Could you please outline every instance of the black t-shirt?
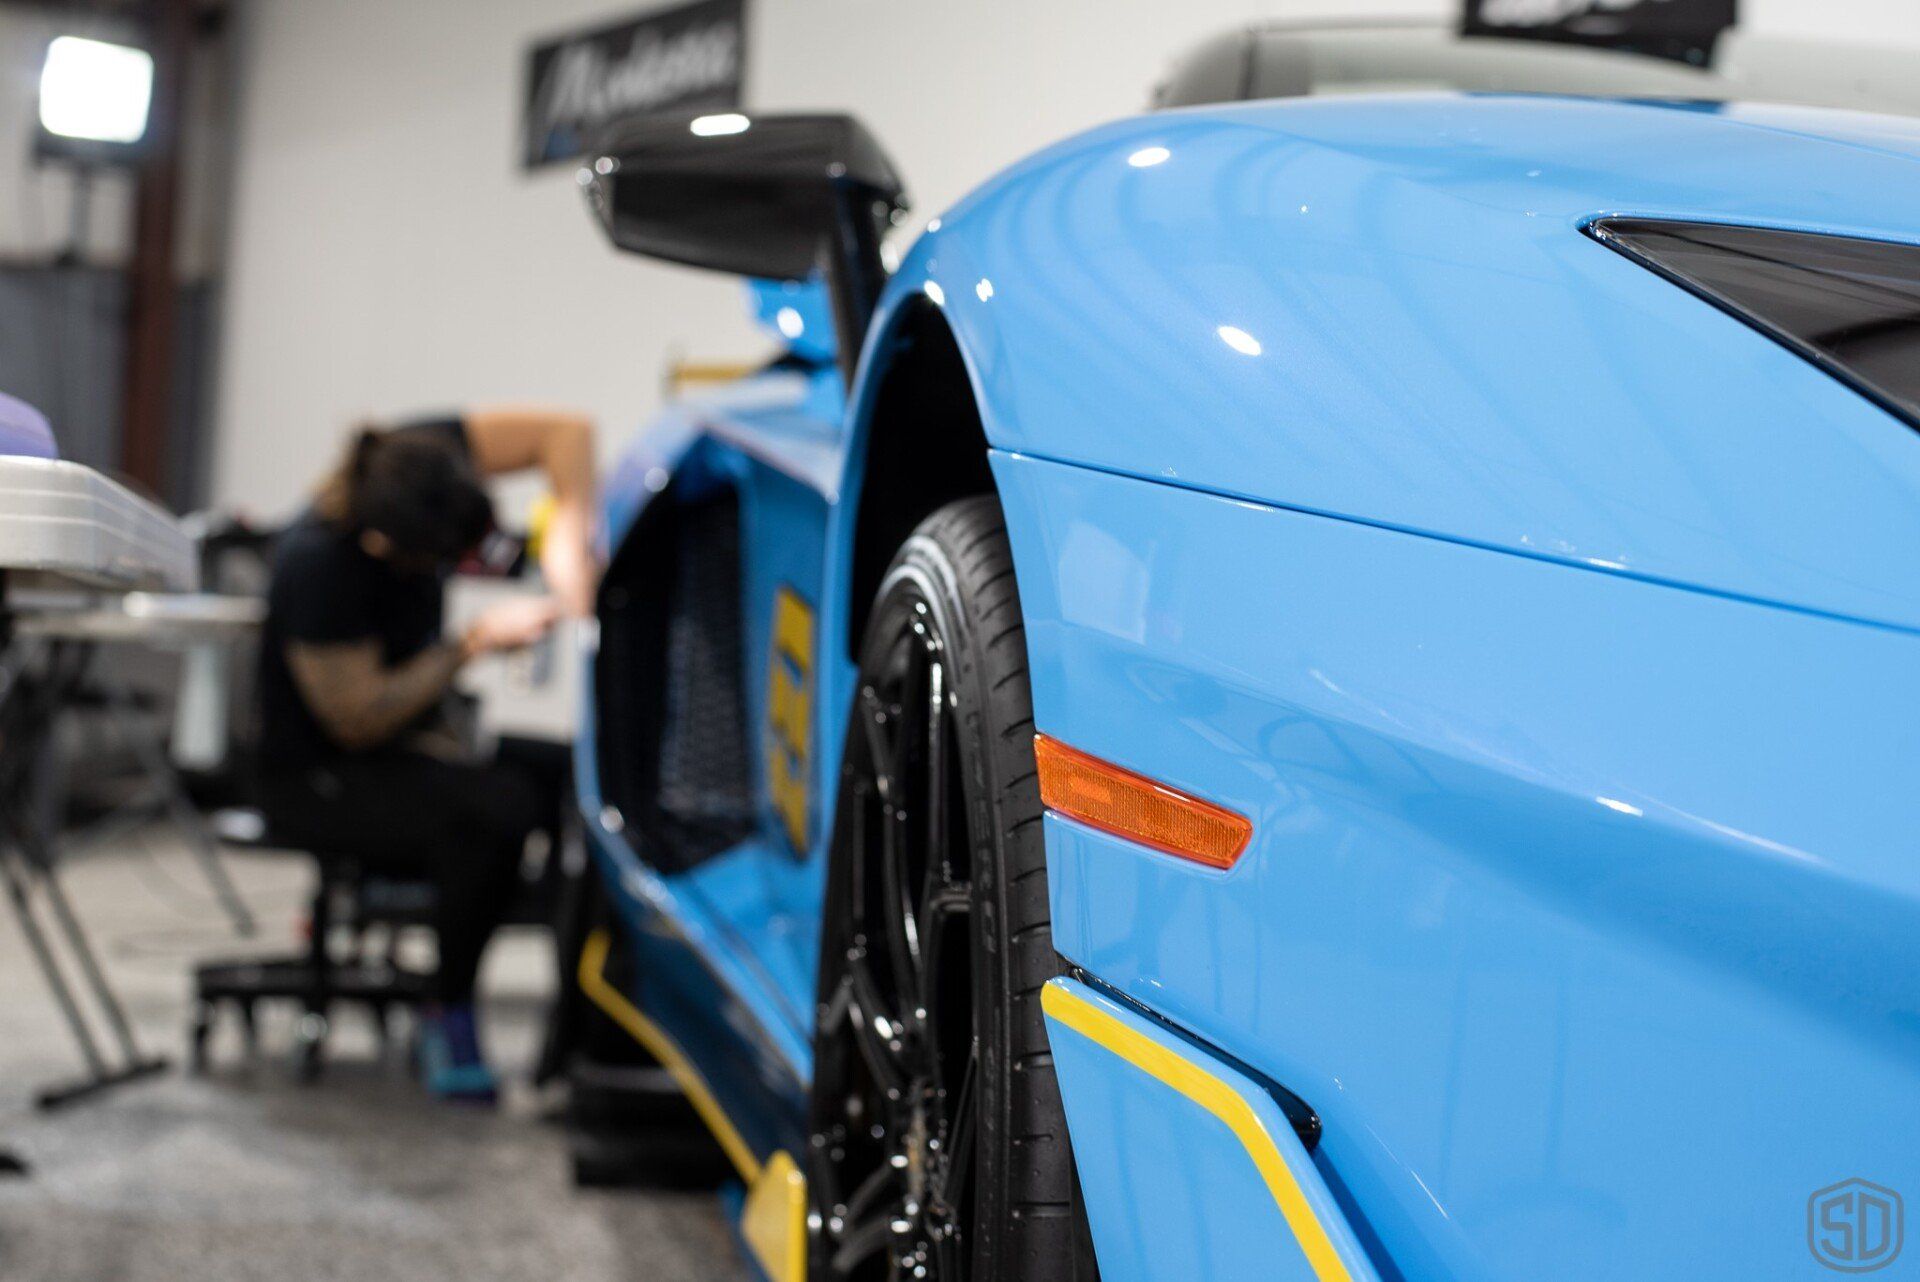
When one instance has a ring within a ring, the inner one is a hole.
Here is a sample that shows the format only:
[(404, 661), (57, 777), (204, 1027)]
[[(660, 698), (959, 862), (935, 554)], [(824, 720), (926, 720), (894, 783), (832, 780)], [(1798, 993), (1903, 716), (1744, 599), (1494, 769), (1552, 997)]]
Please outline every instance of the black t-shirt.
[[(357, 533), (337, 527), (308, 510), (279, 537), (274, 553), (261, 641), (258, 682), (262, 766), (274, 773), (304, 770), (347, 754), (330, 738), (306, 704), (294, 680), (285, 655), (290, 642), (341, 643), (378, 639), (384, 664), (402, 663), (437, 642), (442, 632), (444, 581), (437, 573), (405, 573), (362, 549)], [(463, 451), (471, 451), (464, 425), (458, 417), (415, 422), (397, 430), (442, 435)]]

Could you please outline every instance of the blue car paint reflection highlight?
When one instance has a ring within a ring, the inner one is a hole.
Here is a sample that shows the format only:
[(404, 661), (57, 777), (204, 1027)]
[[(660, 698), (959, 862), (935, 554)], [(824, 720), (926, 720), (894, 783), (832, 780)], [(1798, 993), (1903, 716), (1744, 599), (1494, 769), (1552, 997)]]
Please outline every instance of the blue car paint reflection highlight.
[(1244, 329), (1230, 325), (1221, 325), (1216, 327), (1215, 332), (1222, 342), (1235, 351), (1246, 356), (1260, 356), (1264, 350), (1262, 344)]

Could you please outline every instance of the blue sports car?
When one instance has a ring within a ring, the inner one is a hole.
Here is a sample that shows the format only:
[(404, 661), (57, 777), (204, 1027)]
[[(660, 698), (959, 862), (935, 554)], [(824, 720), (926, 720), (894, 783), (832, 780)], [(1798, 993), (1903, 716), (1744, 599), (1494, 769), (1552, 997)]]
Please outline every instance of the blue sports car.
[(673, 1073), (743, 1177), (742, 1235), (770, 1279), (1735, 1279), (1817, 1277), (1894, 1265), (1920, 1164), (1920, 126), (1878, 116), (1667, 99), (1440, 93), (1193, 105), (1097, 127), (1007, 169), (932, 223), (891, 272), (880, 251), (904, 190), (875, 138), (849, 117), (721, 115), (645, 124), (609, 141), (586, 171), (594, 209), (620, 248), (743, 276), (786, 354), (760, 373), (669, 410), (611, 477), (609, 551), (577, 777), (611, 915), (580, 956), (581, 988)]

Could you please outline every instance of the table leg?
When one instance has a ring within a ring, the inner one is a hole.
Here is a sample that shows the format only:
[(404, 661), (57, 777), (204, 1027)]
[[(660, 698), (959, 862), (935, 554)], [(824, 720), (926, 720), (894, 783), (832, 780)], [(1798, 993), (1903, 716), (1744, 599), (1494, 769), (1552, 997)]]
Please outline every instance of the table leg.
[(19, 865), (20, 853), (10, 845), (0, 849), (0, 877), (4, 878), (9, 896), (22, 932), (71, 1031), (91, 1075), (102, 1076), (107, 1070), (104, 1060), (31, 907), (26, 876)]
[(182, 833), (239, 936), (250, 937), (257, 931), (254, 919), (221, 859), (221, 849), (206, 820), (187, 795), (176, 768), (168, 758), (163, 744), (145, 732), (119, 690), (112, 697), (117, 719), (140, 761), (143, 769), (156, 788), (174, 826)]

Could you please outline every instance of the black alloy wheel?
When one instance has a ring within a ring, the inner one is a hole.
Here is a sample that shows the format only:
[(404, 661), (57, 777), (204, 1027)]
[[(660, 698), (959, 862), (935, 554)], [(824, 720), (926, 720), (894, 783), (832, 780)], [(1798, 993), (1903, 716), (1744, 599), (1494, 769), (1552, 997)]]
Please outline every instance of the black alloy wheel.
[(808, 1169), (811, 1277), (826, 1279), (1084, 1279), (1096, 1277), (1040, 1004), (1040, 988), (1062, 968), (1051, 942), (1024, 633), (1001, 513), (994, 499), (955, 502), (928, 519), (904, 545), (883, 582), (861, 652), (858, 692), (850, 717), (828, 879)]

